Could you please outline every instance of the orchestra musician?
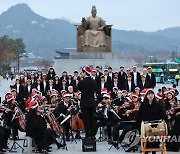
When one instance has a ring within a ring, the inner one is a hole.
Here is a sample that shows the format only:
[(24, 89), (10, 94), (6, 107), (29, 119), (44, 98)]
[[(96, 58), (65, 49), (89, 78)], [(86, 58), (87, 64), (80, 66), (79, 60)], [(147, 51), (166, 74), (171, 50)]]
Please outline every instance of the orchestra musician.
[(55, 143), (58, 149), (61, 147), (64, 147), (65, 145), (59, 143), (56, 139), (57, 136), (56, 136), (55, 132), (51, 129), (50, 124), (46, 122), (44, 117), (42, 117), (40, 112), (38, 109), (38, 102), (34, 101), (29, 104), (31, 104), (29, 107), (29, 112), (27, 113), (26, 120), (26, 135), (32, 137), (35, 141), (36, 145), (37, 143), (37, 148), (39, 152), (42, 152), (43, 149), (47, 151), (48, 152), (52, 152), (49, 150), (49, 146), (54, 143)]
[(12, 138), (13, 140), (17, 140), (18, 138), (18, 125), (16, 121), (15, 112), (15, 108), (17, 105), (17, 101), (16, 103), (15, 98), (12, 94), (8, 94), (10, 95), (7, 95), (6, 100), (7, 98), (7, 108), (9, 109), (8, 112), (4, 112), (4, 121), (5, 125), (6, 125), (11, 128), (12, 128)]
[[(138, 110), (138, 106), (140, 102), (138, 101), (138, 97), (137, 95), (133, 95), (132, 98), (132, 100), (128, 97), (127, 96), (124, 100), (124, 104), (119, 108), (118, 107), (116, 111), (121, 118), (121, 121), (114, 126), (112, 134), (113, 138), (113, 145), (116, 147), (118, 147), (118, 144), (122, 142), (124, 139), (125, 134), (129, 131), (135, 128), (134, 123), (130, 122), (135, 119), (135, 116)], [(128, 149), (125, 151), (128, 152), (135, 151), (134, 147), (132, 147)], [(119, 135), (119, 130), (123, 130), (120, 136)], [(125, 121), (127, 122), (122, 122)]]
[(4, 117), (4, 114), (9, 111), (9, 109), (5, 107), (1, 106), (1, 103), (0, 105), (0, 153), (6, 152), (6, 149), (8, 149), (8, 144), (7, 146), (9, 135), (10, 137), (11, 131), (10, 129), (4, 127), (1, 121), (3, 121)]
[(119, 119), (110, 111), (113, 105), (111, 99), (111, 97), (109, 93), (105, 94), (104, 93), (102, 103), (99, 103), (97, 107), (97, 118), (98, 120), (95, 125), (95, 135), (97, 134), (98, 128), (103, 126), (107, 126), (108, 132), (108, 143), (110, 144), (112, 142), (111, 131), (112, 127), (117, 123)]
[[(143, 121), (150, 121), (164, 119), (166, 122), (167, 120), (167, 118), (165, 112), (164, 113), (159, 103), (157, 103), (153, 89), (148, 89), (146, 92), (145, 97), (143, 103), (141, 103), (139, 110), (136, 117), (137, 126), (140, 131), (141, 123)], [(159, 142), (148, 142), (147, 144), (147, 148), (158, 148), (159, 146)], [(153, 151), (152, 153), (154, 154), (157, 153)], [(147, 151), (146, 153), (148, 153)], [(152, 114), (149, 114), (150, 113)]]
[[(67, 115), (69, 115), (72, 108), (72, 106), (71, 101), (70, 103), (71, 98), (70, 94), (68, 92), (64, 92), (62, 98), (63, 96), (63, 99), (58, 105), (55, 109), (54, 112), (53, 112), (59, 123), (61, 123)], [(63, 125), (65, 131), (66, 141), (70, 141), (69, 134), (70, 124), (70, 120), (68, 119)]]

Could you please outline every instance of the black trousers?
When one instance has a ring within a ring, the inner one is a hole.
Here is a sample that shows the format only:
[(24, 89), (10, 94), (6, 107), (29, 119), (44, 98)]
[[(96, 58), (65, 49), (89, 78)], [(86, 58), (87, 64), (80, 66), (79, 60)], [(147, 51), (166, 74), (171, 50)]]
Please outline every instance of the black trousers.
[(83, 119), (85, 129), (86, 137), (94, 137), (94, 133), (95, 121), (94, 119), (95, 107), (83, 107), (81, 108)]
[(98, 121), (95, 123), (94, 136), (96, 135), (99, 127), (106, 126), (108, 121), (108, 120), (109, 119), (105, 118), (103, 119), (102, 119)]

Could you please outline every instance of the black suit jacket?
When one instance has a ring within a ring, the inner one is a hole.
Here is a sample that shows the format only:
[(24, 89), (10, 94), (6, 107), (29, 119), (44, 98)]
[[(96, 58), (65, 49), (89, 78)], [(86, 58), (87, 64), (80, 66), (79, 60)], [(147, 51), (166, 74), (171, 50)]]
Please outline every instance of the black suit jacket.
[(127, 75), (124, 71), (122, 75), (121, 76), (121, 72), (119, 72), (118, 77), (118, 82), (120, 85), (120, 90), (122, 90), (126, 89), (126, 88), (125, 84), (127, 80)]
[(59, 89), (60, 91), (58, 92), (61, 92), (61, 90), (65, 90), (68, 91), (68, 86), (66, 85), (64, 89), (62, 84)]
[(109, 85), (111, 82), (111, 77), (109, 76), (107, 76), (107, 79), (106, 81)]
[[(97, 84), (97, 94), (100, 95), (101, 95), (101, 88), (102, 90), (101, 82)], [(107, 88), (108, 92), (109, 90), (109, 85), (106, 81), (104, 84), (104, 88)]]
[[(68, 104), (68, 106), (64, 105), (64, 103), (62, 100), (55, 109), (54, 112), (53, 112), (56, 118), (60, 116), (60, 114), (68, 115), (70, 113), (66, 110), (71, 106), (71, 103)], [(60, 122), (64, 119), (62, 116), (57, 120)]]
[(153, 88), (156, 86), (156, 77), (154, 73), (151, 73), (151, 77), (148, 75), (150, 78), (150, 87)]
[(143, 82), (139, 83), (138, 87), (139, 87), (141, 91), (145, 89), (146, 88), (150, 88), (150, 84), (146, 82), (145, 83), (143, 87), (143, 83), (141, 83)]
[[(19, 93), (17, 94), (21, 97), (24, 97), (24, 88), (20, 83), (19, 89)], [(16, 84), (13, 86), (11, 87), (14, 88), (17, 90), (17, 86)]]
[(31, 86), (30, 91), (29, 93), (28, 88), (28, 86), (26, 86), (24, 92), (24, 98), (26, 98), (27, 99), (30, 95), (32, 93), (32, 89), (35, 87)]
[(111, 75), (110, 77), (108, 73), (108, 75), (111, 79), (111, 83), (112, 82), (114, 77), (114, 73), (112, 73), (112, 78)]
[[(115, 88), (114, 82), (111, 82), (109, 88), (109, 89), (111, 92), (114, 86)], [(120, 84), (118, 82), (117, 86), (119, 90), (120, 88)]]
[[(131, 88), (129, 86), (127, 81), (126, 83), (126, 88), (127, 92), (132, 92), (134, 93), (135, 91), (135, 86), (134, 82), (131, 82)], [(131, 91), (129, 90), (131, 89)]]
[(44, 87), (43, 81), (42, 83), (42, 94), (43, 96), (47, 95), (48, 87), (48, 82), (46, 82), (46, 87)]
[(100, 82), (100, 78), (102, 74), (103, 75), (102, 71), (101, 73), (100, 71), (98, 76), (96, 73), (97, 81), (98, 82)]
[[(141, 81), (141, 76), (139, 72), (137, 72), (137, 78), (136, 76), (137, 82), (137, 86)], [(134, 73), (132, 71), (130, 74), (132, 76), (132, 80), (134, 83)]]
[(80, 103), (81, 107), (92, 107), (94, 106), (95, 108), (96, 104), (94, 96), (95, 91), (96, 93), (96, 81), (89, 76), (87, 77), (86, 77), (78, 83), (77, 87), (78, 88), (76, 89), (81, 91), (81, 101)]

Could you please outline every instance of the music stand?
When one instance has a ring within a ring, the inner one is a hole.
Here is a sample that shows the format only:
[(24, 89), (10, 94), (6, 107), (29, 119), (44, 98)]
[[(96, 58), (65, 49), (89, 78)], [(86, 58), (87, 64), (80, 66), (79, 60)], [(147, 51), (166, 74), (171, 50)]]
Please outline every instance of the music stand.
[[(9, 151), (9, 152), (18, 152), (16, 150), (19, 148), (23, 149), (22, 150), (22, 154), (24, 152), (24, 148), (18, 143), (17, 142), (16, 140), (13, 140), (13, 143)], [(13, 151), (13, 150), (14, 150), (15, 151)]]

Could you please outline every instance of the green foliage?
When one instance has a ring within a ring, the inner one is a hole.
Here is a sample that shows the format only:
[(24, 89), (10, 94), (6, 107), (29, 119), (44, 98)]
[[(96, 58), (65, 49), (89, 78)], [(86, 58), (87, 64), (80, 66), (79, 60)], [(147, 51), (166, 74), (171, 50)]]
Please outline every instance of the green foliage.
[(24, 45), (23, 40), (22, 38), (14, 39), (9, 38), (7, 35), (3, 35), (5, 36), (0, 37), (0, 63), (1, 71), (5, 70), (4, 69), (8, 67), (9, 68), (10, 63), (16, 61), (18, 63), (19, 63), (19, 59), (21, 55), (21, 54), (25, 52), (25, 43)]

